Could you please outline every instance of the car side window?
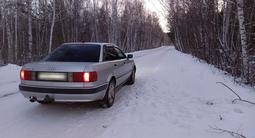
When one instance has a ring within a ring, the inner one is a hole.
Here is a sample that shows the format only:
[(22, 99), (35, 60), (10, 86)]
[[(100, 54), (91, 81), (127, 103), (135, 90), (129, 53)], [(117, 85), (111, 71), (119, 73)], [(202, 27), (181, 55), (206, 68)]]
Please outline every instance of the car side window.
[(104, 46), (103, 55), (103, 59), (104, 61), (108, 61), (117, 60), (118, 58), (118, 54), (114, 48), (113, 46)]
[(122, 51), (117, 48), (113, 46), (104, 46), (103, 55), (103, 61), (109, 61), (122, 59), (126, 58), (126, 56)]
[(125, 56), (124, 52), (122, 52), (119, 48), (115, 47), (116, 52), (118, 53), (118, 57), (119, 59), (123, 59), (126, 58), (126, 54)]

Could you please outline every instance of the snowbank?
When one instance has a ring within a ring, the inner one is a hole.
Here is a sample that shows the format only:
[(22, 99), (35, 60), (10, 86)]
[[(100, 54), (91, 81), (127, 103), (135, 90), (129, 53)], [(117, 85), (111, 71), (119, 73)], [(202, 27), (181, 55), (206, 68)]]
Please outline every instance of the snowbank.
[(8, 65), (0, 67), (0, 97), (2, 97), (9, 94), (16, 93), (17, 93), (17, 90), (18, 86), (17, 88), (19, 81), (19, 72), (21, 68), (21, 67), (16, 65), (10, 64), (8, 64)]

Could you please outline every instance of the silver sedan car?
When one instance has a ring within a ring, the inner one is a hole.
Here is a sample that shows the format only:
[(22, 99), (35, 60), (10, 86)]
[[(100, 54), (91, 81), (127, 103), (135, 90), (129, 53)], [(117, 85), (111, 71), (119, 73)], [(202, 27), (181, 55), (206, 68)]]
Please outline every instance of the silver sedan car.
[(103, 107), (110, 107), (114, 104), (116, 89), (125, 84), (133, 85), (135, 81), (136, 66), (135, 65), (132, 54), (125, 55), (123, 51), (120, 48), (113, 44), (107, 43), (67, 43), (62, 45), (41, 61), (24, 65), (21, 70), (20, 73), (21, 84), (19, 86), (21, 93), (32, 102), (36, 101), (42, 104), (46, 104), (54, 102), (84, 102), (99, 101)]

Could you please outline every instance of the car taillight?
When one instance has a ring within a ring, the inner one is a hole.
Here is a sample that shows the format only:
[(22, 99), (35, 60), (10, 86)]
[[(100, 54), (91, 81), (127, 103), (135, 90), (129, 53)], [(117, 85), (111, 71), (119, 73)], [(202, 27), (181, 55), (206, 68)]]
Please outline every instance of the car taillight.
[(73, 82), (87, 82), (85, 83), (93, 82), (97, 81), (97, 72), (77, 72), (73, 73)]
[(20, 79), (23, 80), (32, 80), (32, 71), (21, 70), (20, 73)]

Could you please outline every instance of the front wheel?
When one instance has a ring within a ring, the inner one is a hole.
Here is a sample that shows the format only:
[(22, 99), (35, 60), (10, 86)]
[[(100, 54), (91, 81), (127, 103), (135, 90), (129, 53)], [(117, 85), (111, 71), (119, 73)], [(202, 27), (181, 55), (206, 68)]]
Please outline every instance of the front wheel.
[(111, 80), (108, 86), (105, 97), (104, 98), (101, 103), (101, 106), (104, 108), (109, 108), (113, 106), (115, 99), (115, 93), (116, 95), (115, 90), (115, 85), (116, 85), (114, 80)]

